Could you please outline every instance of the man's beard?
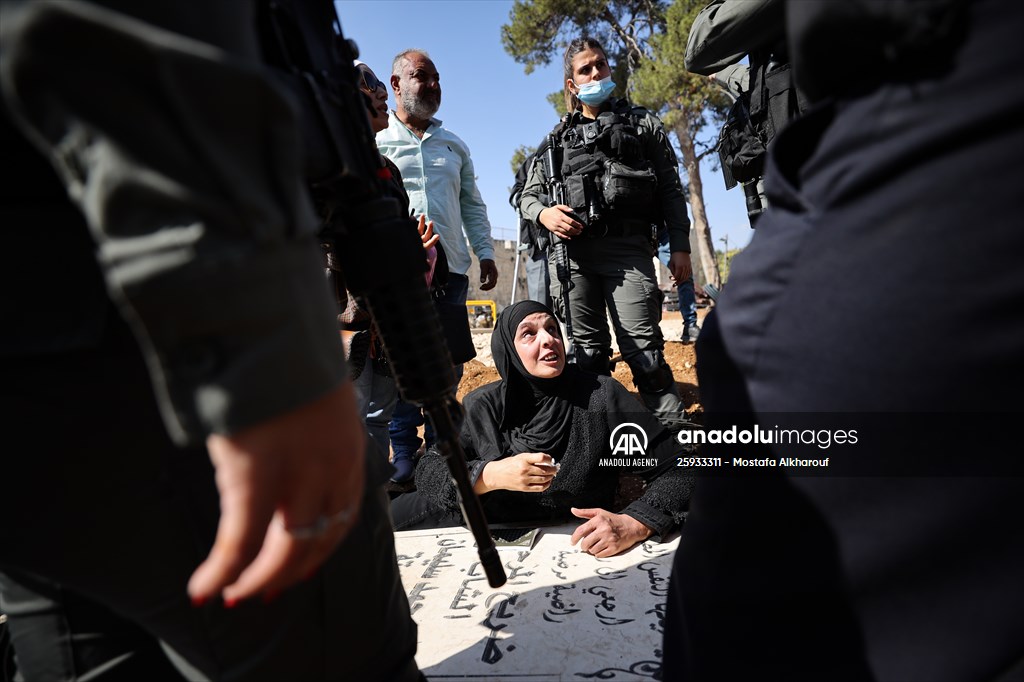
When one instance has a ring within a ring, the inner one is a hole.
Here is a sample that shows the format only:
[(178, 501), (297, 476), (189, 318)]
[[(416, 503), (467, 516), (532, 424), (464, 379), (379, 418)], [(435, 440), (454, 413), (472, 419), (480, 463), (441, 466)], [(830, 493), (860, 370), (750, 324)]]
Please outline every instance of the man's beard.
[(410, 115), (416, 118), (426, 120), (431, 118), (437, 111), (439, 107), (439, 96), (436, 103), (422, 98), (418, 98), (407, 91), (403, 91), (400, 96), (404, 110)]

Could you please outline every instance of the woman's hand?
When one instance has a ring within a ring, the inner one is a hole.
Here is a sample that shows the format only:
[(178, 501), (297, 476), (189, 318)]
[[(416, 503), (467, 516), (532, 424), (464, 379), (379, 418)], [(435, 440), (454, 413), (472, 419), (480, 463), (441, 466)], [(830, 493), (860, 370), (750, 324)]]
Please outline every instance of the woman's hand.
[(481, 494), (495, 490), (511, 490), (525, 492), (542, 492), (549, 487), (557, 471), (552, 458), (547, 453), (521, 453), (514, 456), (486, 463), (473, 489), (476, 493)]
[(572, 208), (566, 205), (559, 204), (542, 210), (538, 217), (539, 222), (547, 229), (562, 239), (569, 239), (582, 233), (584, 225), (572, 217)]
[(580, 542), (580, 550), (599, 558), (611, 557), (650, 537), (654, 532), (644, 524), (625, 514), (615, 514), (599, 508), (580, 509), (575, 507), (571, 509), (573, 515), (589, 520), (577, 528), (571, 537), (571, 545)]
[(438, 257), (438, 252), (435, 246), (439, 241), (440, 237), (433, 233), (433, 221), (427, 222), (424, 215), (420, 215), (418, 221), (418, 230), (426, 254), (427, 268), (425, 279), (428, 287), (431, 286)]
[(439, 235), (433, 233), (433, 227), (434, 225), (433, 221), (426, 221), (425, 215), (420, 215), (418, 219), (418, 229), (424, 249), (427, 250), (436, 245), (440, 239)]

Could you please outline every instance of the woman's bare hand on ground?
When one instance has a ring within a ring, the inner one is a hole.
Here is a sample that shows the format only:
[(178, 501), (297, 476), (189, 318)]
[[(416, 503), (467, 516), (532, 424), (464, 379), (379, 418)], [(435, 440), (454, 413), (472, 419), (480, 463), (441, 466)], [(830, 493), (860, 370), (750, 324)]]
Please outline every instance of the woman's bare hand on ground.
[(580, 509), (575, 507), (570, 510), (574, 515), (588, 520), (577, 528), (571, 537), (571, 546), (579, 542), (581, 550), (596, 557), (603, 558), (613, 556), (622, 552), (651, 536), (653, 531), (641, 522), (625, 514), (615, 514), (599, 508)]

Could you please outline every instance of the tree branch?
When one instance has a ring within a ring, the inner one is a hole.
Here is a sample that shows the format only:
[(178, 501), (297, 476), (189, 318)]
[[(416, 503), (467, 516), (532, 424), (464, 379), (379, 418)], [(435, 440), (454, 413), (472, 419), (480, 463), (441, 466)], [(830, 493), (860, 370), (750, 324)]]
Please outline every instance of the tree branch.
[(629, 69), (631, 73), (634, 70), (644, 54), (634, 36), (624, 30), (610, 10), (606, 5), (601, 14), (602, 18), (607, 22), (612, 30), (624, 44), (627, 48), (629, 53)]
[(706, 147), (701, 151), (696, 154), (696, 158), (699, 163), (705, 156), (706, 156), (715, 151), (716, 151), (716, 147)]

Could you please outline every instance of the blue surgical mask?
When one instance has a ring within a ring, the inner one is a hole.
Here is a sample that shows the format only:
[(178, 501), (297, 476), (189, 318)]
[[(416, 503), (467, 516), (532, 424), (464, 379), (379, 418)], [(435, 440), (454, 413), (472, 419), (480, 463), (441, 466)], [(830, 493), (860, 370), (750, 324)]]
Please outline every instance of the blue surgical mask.
[(608, 77), (581, 85), (577, 85), (578, 89), (577, 97), (582, 103), (592, 106), (597, 106), (602, 104), (610, 97), (615, 85), (610, 76)]

